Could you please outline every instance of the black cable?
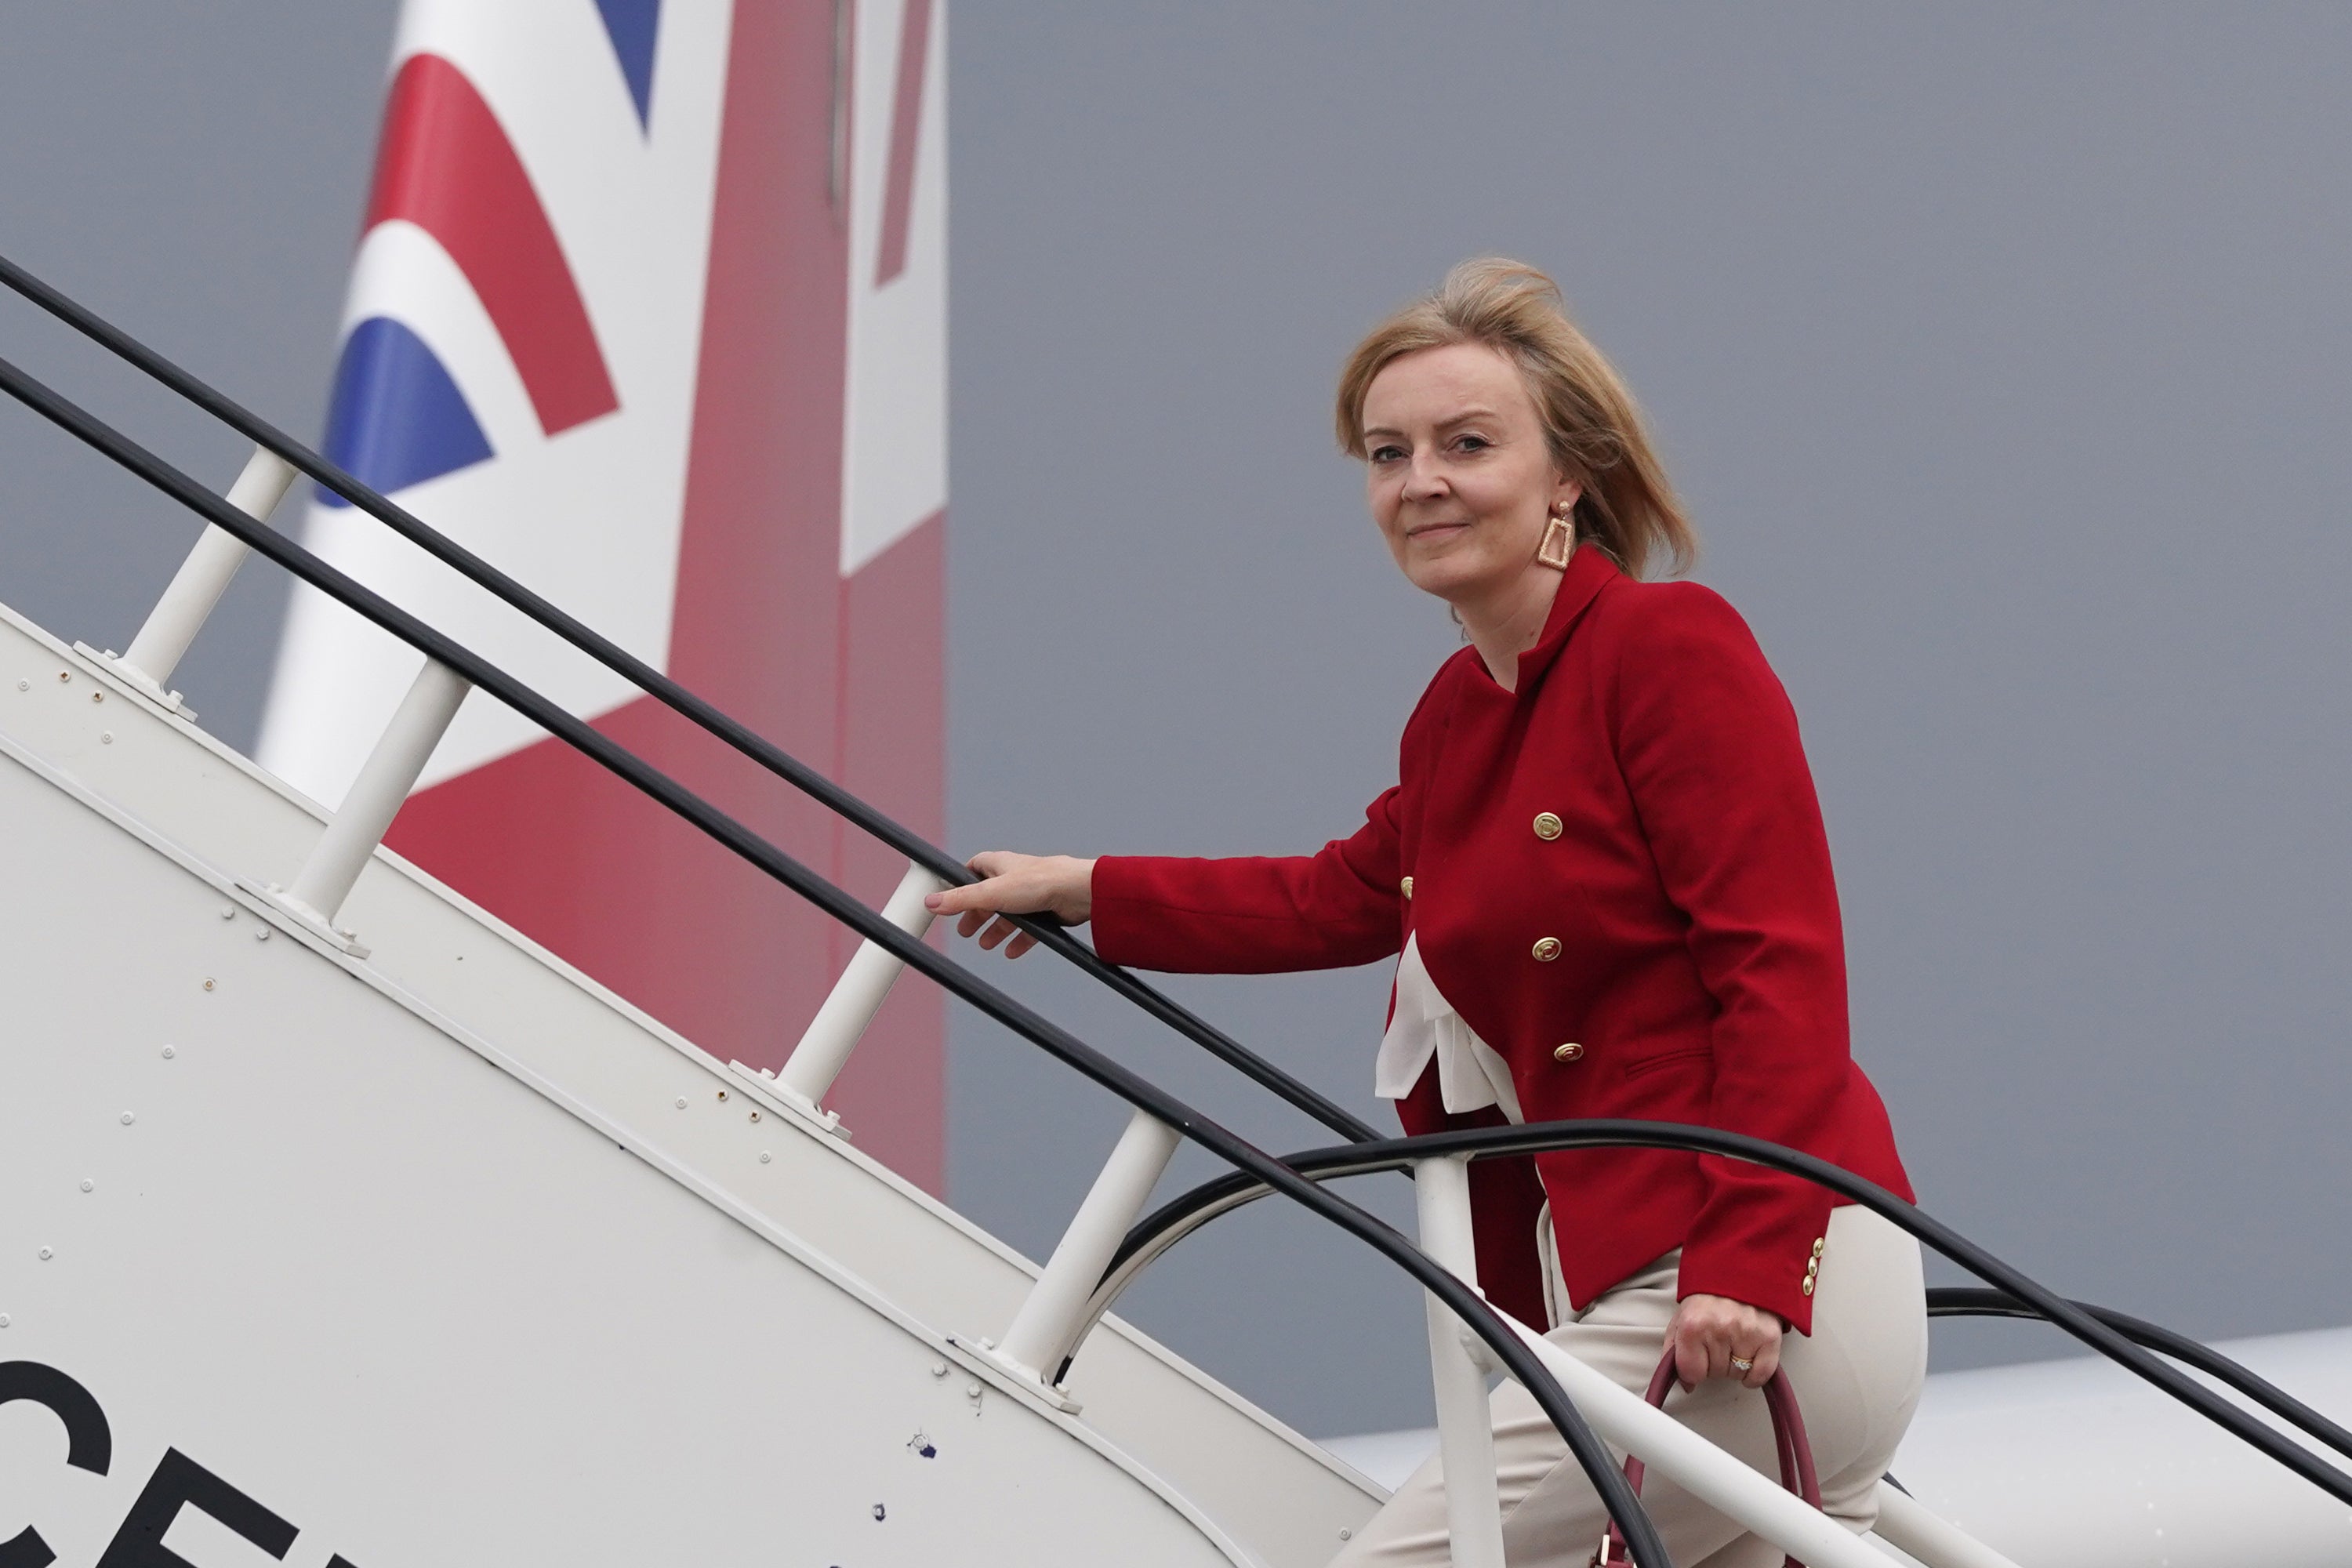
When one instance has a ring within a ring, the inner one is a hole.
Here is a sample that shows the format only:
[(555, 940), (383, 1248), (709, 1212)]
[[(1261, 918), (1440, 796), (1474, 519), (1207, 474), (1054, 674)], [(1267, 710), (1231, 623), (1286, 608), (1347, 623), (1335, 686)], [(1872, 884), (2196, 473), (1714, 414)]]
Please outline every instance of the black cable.
[[(1490, 1157), (1593, 1148), (1666, 1148), (1726, 1156), (1797, 1175), (1871, 1209), (1997, 1288), (1997, 1294), (2062, 1329), (2341, 1501), (2352, 1504), (2352, 1477), (2164, 1362), (2088, 1309), (2060, 1297), (1917, 1208), (1874, 1184), (1813, 1156), (1744, 1135), (1707, 1127), (1621, 1119), (1592, 1119), (1469, 1129), (1309, 1151), (1283, 1158), (1284, 1169), (1315, 1181), (1406, 1168), (1415, 1161), (1454, 1154)], [(1248, 1177), (1230, 1173), (1202, 1184), (1172, 1200), (1132, 1228), (1103, 1277), (1107, 1283), (1119, 1279), (1125, 1264), (1172, 1233), (1175, 1237), (1255, 1198)], [(2193, 1347), (2210, 1362), (2231, 1367), (2243, 1384), (2209, 1365), (2200, 1365), (2250, 1394), (2262, 1380), (2201, 1347)], [(2133, 1319), (2132, 1323), (2184, 1346), (2192, 1342)], [(1087, 1324), (1109, 1306), (1098, 1287)], [(2283, 1392), (2260, 1384), (2285, 1406), (2306, 1409)], [(2312, 1417), (2340, 1433), (2315, 1412)]]
[(283, 567), (575, 748), (851, 929), (1137, 1109), (1144, 1110), (1213, 1153), (1370, 1245), (1416, 1279), (1486, 1342), (1554, 1423), (1644, 1568), (1673, 1568), (1655, 1528), (1607, 1451), (1542, 1363), (1482, 1296), (1386, 1224), (1289, 1170), (1258, 1149), (932, 949), (562, 708), (221, 499), (205, 487), (1, 358), (0, 389)]
[[(2131, 1315), (2076, 1300), (2072, 1304), (2135, 1342), (2192, 1366), (2346, 1457), (2352, 1458), (2352, 1432), (2233, 1360), (2186, 1335)], [(1257, 1195), (1238, 1173), (1216, 1178), (1181, 1194), (1138, 1222), (1115, 1253), (1077, 1338), (1080, 1342), (1133, 1279), (1121, 1279), (1133, 1264), (1138, 1271), (1193, 1230)], [(2000, 1290), (1945, 1286), (1927, 1290), (1927, 1310), (1929, 1317), (1974, 1316), (2045, 1321), (2032, 1307)], [(1371, 1151), (1353, 1146), (1330, 1152), (1330, 1163), (1297, 1157), (1285, 1163), (1318, 1181), (1396, 1169)], [(1075, 1358), (1075, 1347), (1063, 1357), (1055, 1382), (1066, 1380)]]
[[(8, 259), (0, 256), (0, 282), (387, 526), (416, 546), (846, 820), (953, 886), (976, 879), (962, 863), (441, 533), (324, 458)], [(1357, 1142), (1378, 1138), (1378, 1131), (1122, 967), (1108, 963), (1049, 917), (1007, 917), (1045, 946), (1339, 1135)]]
[[(2137, 1343), (2202, 1372), (2347, 1457), (2352, 1457), (2352, 1432), (2213, 1348), (2162, 1326), (2109, 1309), (2076, 1300), (2072, 1304)], [(1926, 1291), (1928, 1317), (1992, 1317), (2040, 1321), (2040, 1314), (1998, 1289), (1943, 1286)]]

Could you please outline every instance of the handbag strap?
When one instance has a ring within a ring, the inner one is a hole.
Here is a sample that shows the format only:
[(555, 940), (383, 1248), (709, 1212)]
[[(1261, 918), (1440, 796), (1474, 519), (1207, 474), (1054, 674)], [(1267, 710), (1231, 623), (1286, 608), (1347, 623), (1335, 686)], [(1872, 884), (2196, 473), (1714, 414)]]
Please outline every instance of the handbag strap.
[[(1773, 1427), (1782, 1486), (1818, 1510), (1822, 1502), (1813, 1458), (1795, 1394), (1784, 1370), (1778, 1367), (1762, 1390)], [(1647, 1403), (1661, 1409), (1675, 1380), (1675, 1356), (1669, 1346), (1654, 1374), (1644, 1396)], [(1613, 1519), (1592, 1562), (1595, 1568), (1632, 1562), (1629, 1550)], [(1630, 1488), (1638, 1499), (1645, 1472), (1644, 1461), (1629, 1454), (1623, 1471)], [(1783, 1568), (1805, 1568), (1792, 1554), (1784, 1558)]]

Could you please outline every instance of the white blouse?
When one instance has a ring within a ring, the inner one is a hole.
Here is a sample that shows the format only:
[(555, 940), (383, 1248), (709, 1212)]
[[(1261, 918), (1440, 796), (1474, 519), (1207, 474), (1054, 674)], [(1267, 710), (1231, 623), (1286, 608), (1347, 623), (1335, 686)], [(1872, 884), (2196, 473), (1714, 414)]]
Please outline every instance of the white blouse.
[(1497, 1104), (1512, 1124), (1525, 1121), (1510, 1069), (1500, 1055), (1480, 1038), (1440, 993), (1418, 953), (1417, 933), (1407, 941), (1397, 968), (1391, 1019), (1379, 1048), (1375, 1067), (1375, 1094), (1398, 1100), (1409, 1096), (1433, 1053), (1437, 1058), (1442, 1102), (1447, 1112), (1461, 1113)]

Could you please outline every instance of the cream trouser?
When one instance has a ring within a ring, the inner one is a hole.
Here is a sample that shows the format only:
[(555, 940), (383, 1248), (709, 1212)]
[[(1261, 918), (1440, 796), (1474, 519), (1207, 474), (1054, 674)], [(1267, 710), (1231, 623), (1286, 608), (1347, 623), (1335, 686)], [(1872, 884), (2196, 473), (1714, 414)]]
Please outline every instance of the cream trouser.
[[(1849, 1205), (1833, 1210), (1829, 1222), (1811, 1336), (1784, 1335), (1781, 1361), (1796, 1394), (1816, 1461), (1825, 1511), (1860, 1533), (1876, 1522), (1876, 1488), (1916, 1408), (1926, 1370), (1927, 1330), (1920, 1251), (1909, 1235), (1869, 1210)], [(1537, 1403), (1515, 1382), (1506, 1381), (1490, 1398), (1506, 1552), (1511, 1568), (1583, 1568), (1601, 1539), (1606, 1516), (1591, 1484)], [(1603, 1294), (1547, 1336), (1622, 1386), (1643, 1393), (1663, 1353), (1664, 1332), (1676, 1305), (1677, 1251)], [(1451, 1561), (1440, 1458), (1433, 1455), (1334, 1560), (1334, 1568), (1432, 1568)], [(1651, 1471), (1642, 1497), (1675, 1562), (1685, 1568), (1778, 1568), (1782, 1553)], [(1722, 1379), (1668, 1395), (1668, 1412), (1766, 1475), (1779, 1478), (1770, 1423), (1761, 1393)]]

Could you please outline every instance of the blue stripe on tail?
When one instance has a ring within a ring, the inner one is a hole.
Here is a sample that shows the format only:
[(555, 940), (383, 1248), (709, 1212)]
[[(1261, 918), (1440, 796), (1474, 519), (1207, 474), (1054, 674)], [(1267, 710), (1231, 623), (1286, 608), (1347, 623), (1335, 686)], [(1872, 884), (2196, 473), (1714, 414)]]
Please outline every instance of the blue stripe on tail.
[[(493, 451), (462, 392), (433, 351), (410, 328), (387, 317), (372, 317), (355, 326), (344, 343), (335, 379), (325, 445), (325, 455), (378, 491), (386, 494), (492, 458)], [(321, 486), (318, 499), (329, 505), (346, 504)]]
[(660, 0), (595, 0), (636, 108), (642, 129), (649, 125), (650, 99)]

